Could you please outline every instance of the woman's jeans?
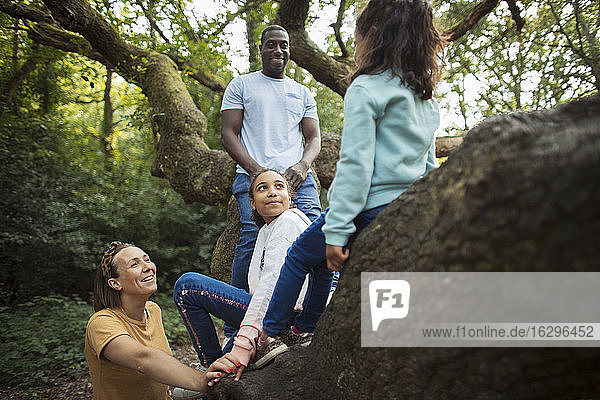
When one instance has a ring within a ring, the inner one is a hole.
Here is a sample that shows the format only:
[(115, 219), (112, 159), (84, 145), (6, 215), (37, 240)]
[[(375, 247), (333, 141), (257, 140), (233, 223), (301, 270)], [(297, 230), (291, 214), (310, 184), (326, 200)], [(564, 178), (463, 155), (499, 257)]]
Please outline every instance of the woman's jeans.
[[(326, 243), (322, 228), (325, 222), (326, 211), (305, 230), (296, 240), (289, 249), (266, 314), (263, 320), (263, 331), (272, 337), (279, 335), (292, 324), (298, 329), (304, 332), (313, 332), (320, 316), (323, 312), (328, 298), (332, 282), (333, 271), (328, 269), (326, 263)], [(356, 231), (349, 239), (350, 245), (357, 234), (369, 224), (387, 205), (383, 205), (360, 213), (354, 220)], [(307, 273), (309, 277), (309, 284), (302, 311), (294, 321), (290, 321), (290, 312), (293, 308), (298, 297)]]
[[(250, 177), (242, 173), (237, 173), (233, 185), (233, 194), (236, 198), (240, 217), (241, 227), (239, 240), (235, 250), (232, 266), (231, 285), (249, 291), (247, 278), (249, 266), (258, 232), (258, 228), (251, 218), (252, 211), (249, 199), (249, 193)], [(316, 182), (310, 171), (302, 185), (295, 194), (293, 201), (299, 210), (309, 217), (311, 221), (319, 217), (321, 209)], [(235, 329), (227, 324), (224, 325), (225, 334), (228, 338), (234, 334)]]
[(175, 284), (173, 298), (183, 320), (202, 365), (207, 366), (230, 350), (233, 340), (229, 342), (227, 348), (222, 350), (211, 318), (211, 314), (221, 319), (237, 330), (244, 317), (252, 296), (243, 289), (237, 288), (223, 282), (195, 272), (189, 272), (182, 275)]

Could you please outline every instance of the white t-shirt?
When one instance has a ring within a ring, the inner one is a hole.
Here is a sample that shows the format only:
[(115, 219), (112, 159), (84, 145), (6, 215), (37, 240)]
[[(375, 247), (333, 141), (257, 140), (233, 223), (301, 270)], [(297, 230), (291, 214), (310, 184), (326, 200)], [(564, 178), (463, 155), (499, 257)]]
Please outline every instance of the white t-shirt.
[[(308, 88), (287, 77), (279, 79), (269, 77), (258, 71), (234, 78), (227, 87), (222, 102), (221, 111), (232, 109), (243, 109), (243, 115), (240, 140), (247, 153), (259, 164), (264, 167), (284, 171), (301, 160), (304, 151), (303, 140), (300, 124), (303, 118), (308, 117), (318, 120), (316, 103)], [(236, 172), (248, 174), (241, 166), (237, 165)]]

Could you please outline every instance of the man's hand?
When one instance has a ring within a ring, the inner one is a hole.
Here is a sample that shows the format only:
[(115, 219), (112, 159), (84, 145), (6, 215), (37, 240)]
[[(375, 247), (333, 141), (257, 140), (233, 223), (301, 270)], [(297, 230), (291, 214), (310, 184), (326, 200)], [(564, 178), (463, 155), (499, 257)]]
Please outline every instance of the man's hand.
[(326, 251), (327, 267), (331, 270), (338, 272), (341, 272), (342, 267), (350, 255), (350, 250), (345, 248), (341, 246), (328, 245), (326, 247)]
[(290, 184), (293, 191), (297, 191), (301, 186), (306, 178), (309, 166), (306, 161), (301, 160), (297, 163), (291, 166), (285, 171), (284, 176)]

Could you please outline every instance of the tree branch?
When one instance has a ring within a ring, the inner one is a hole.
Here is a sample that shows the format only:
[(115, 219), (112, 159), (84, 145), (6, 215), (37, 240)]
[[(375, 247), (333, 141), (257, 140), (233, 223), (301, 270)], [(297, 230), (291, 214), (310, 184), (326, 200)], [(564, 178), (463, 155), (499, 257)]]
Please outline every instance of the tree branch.
[(336, 40), (340, 48), (343, 57), (349, 57), (348, 51), (342, 38), (340, 31), (346, 6), (346, 0), (340, 0), (339, 8), (338, 9), (336, 22), (330, 25), (333, 27)]
[(520, 10), (517, 5), (515, 0), (506, 0), (506, 1), (511, 12), (512, 17), (516, 24), (517, 32), (520, 33), (522, 29), (525, 24), (525, 20), (520, 16)]
[[(4, 3), (0, 3), (0, 10), (16, 18), (17, 16), (28, 19), (31, 21), (51, 21), (53, 24), (42, 22), (34, 25), (27, 29), (29, 38), (35, 42), (44, 45), (56, 48), (63, 51), (77, 53), (108, 66), (112, 66), (101, 53), (93, 49), (91, 45), (85, 38), (67, 31), (57, 25), (52, 16), (35, 9), (22, 6), (9, 7)], [(169, 55), (176, 63), (180, 69), (193, 79), (212, 90), (219, 92), (224, 92), (226, 85), (224, 81), (215, 75), (204, 71), (192, 62), (181, 57), (176, 55)]]
[(147, 19), (152, 28), (155, 30), (164, 41), (166, 43), (170, 43), (169, 39), (165, 36), (161, 29), (158, 26), (152, 15), (149, 11), (144, 5), (142, 1), (143, 0), (136, 0), (136, 3), (139, 5)]
[(0, 12), (3, 12), (15, 18), (26, 19), (35, 22), (45, 22), (51, 24), (55, 22), (51, 15), (39, 10), (14, 3), (9, 3), (2, 1), (0, 3)]
[(17, 89), (30, 73), (34, 71), (38, 62), (34, 54), (26, 60), (18, 70), (16, 70), (8, 80), (0, 95), (0, 118), (11, 103), (12, 103), (13, 97)]
[(181, 78), (175, 64), (168, 56), (127, 44), (119, 35), (117, 31), (83, 0), (44, 0), (54, 17), (67, 29), (80, 34), (87, 39), (93, 48), (102, 54), (114, 69), (128, 81), (139, 86), (148, 99), (154, 115), (153, 121), (160, 135), (157, 146), (157, 154), (152, 167), (152, 174), (168, 179), (172, 187), (188, 202), (195, 201), (211, 205), (226, 204), (231, 195), (231, 184), (235, 174), (234, 163), (224, 151), (210, 150), (203, 140), (203, 135), (206, 129), (206, 118), (194, 103)]
[(308, 16), (309, 0), (281, 0), (275, 22), (284, 27), (288, 32), (290, 36), (290, 43), (291, 57), (298, 65), (307, 70), (312, 74), (314, 78), (342, 96), (344, 95), (348, 85), (347, 78), (350, 74), (354, 65), (354, 61), (347, 57), (334, 58), (323, 51), (309, 38), (305, 28), (305, 22)]
[(498, 4), (499, 0), (483, 0), (482, 2), (475, 6), (469, 15), (459, 23), (449, 30), (443, 33), (442, 36), (448, 41), (454, 41), (466, 34), (480, 20), (492, 11)]
[(190, 77), (210, 89), (217, 92), (224, 93), (227, 84), (218, 76), (204, 71), (193, 62), (180, 56), (177, 54), (169, 54), (169, 57), (173, 60), (180, 70), (186, 73)]
[(63, 29), (47, 23), (41, 22), (28, 29), (28, 37), (35, 42), (44, 45), (56, 48), (68, 52), (78, 53), (105, 65), (109, 65), (108, 61), (98, 52), (93, 49), (88, 41), (82, 37), (68, 32)]
[(206, 36), (215, 36), (223, 31), (227, 25), (233, 21), (234, 19), (251, 10), (257, 7), (267, 0), (249, 0), (235, 12), (232, 13), (228, 12), (226, 13), (225, 20), (221, 23)]

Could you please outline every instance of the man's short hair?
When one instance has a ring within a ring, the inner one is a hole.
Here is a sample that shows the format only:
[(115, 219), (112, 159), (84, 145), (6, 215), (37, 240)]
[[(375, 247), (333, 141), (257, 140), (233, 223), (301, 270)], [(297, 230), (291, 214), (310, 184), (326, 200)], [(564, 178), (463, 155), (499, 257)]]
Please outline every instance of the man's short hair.
[(261, 46), (264, 42), (264, 38), (266, 33), (270, 31), (272, 31), (279, 30), (284, 32), (287, 33), (286, 29), (281, 26), (277, 25), (270, 25), (263, 30), (261, 36), (261, 42), (260, 40)]

